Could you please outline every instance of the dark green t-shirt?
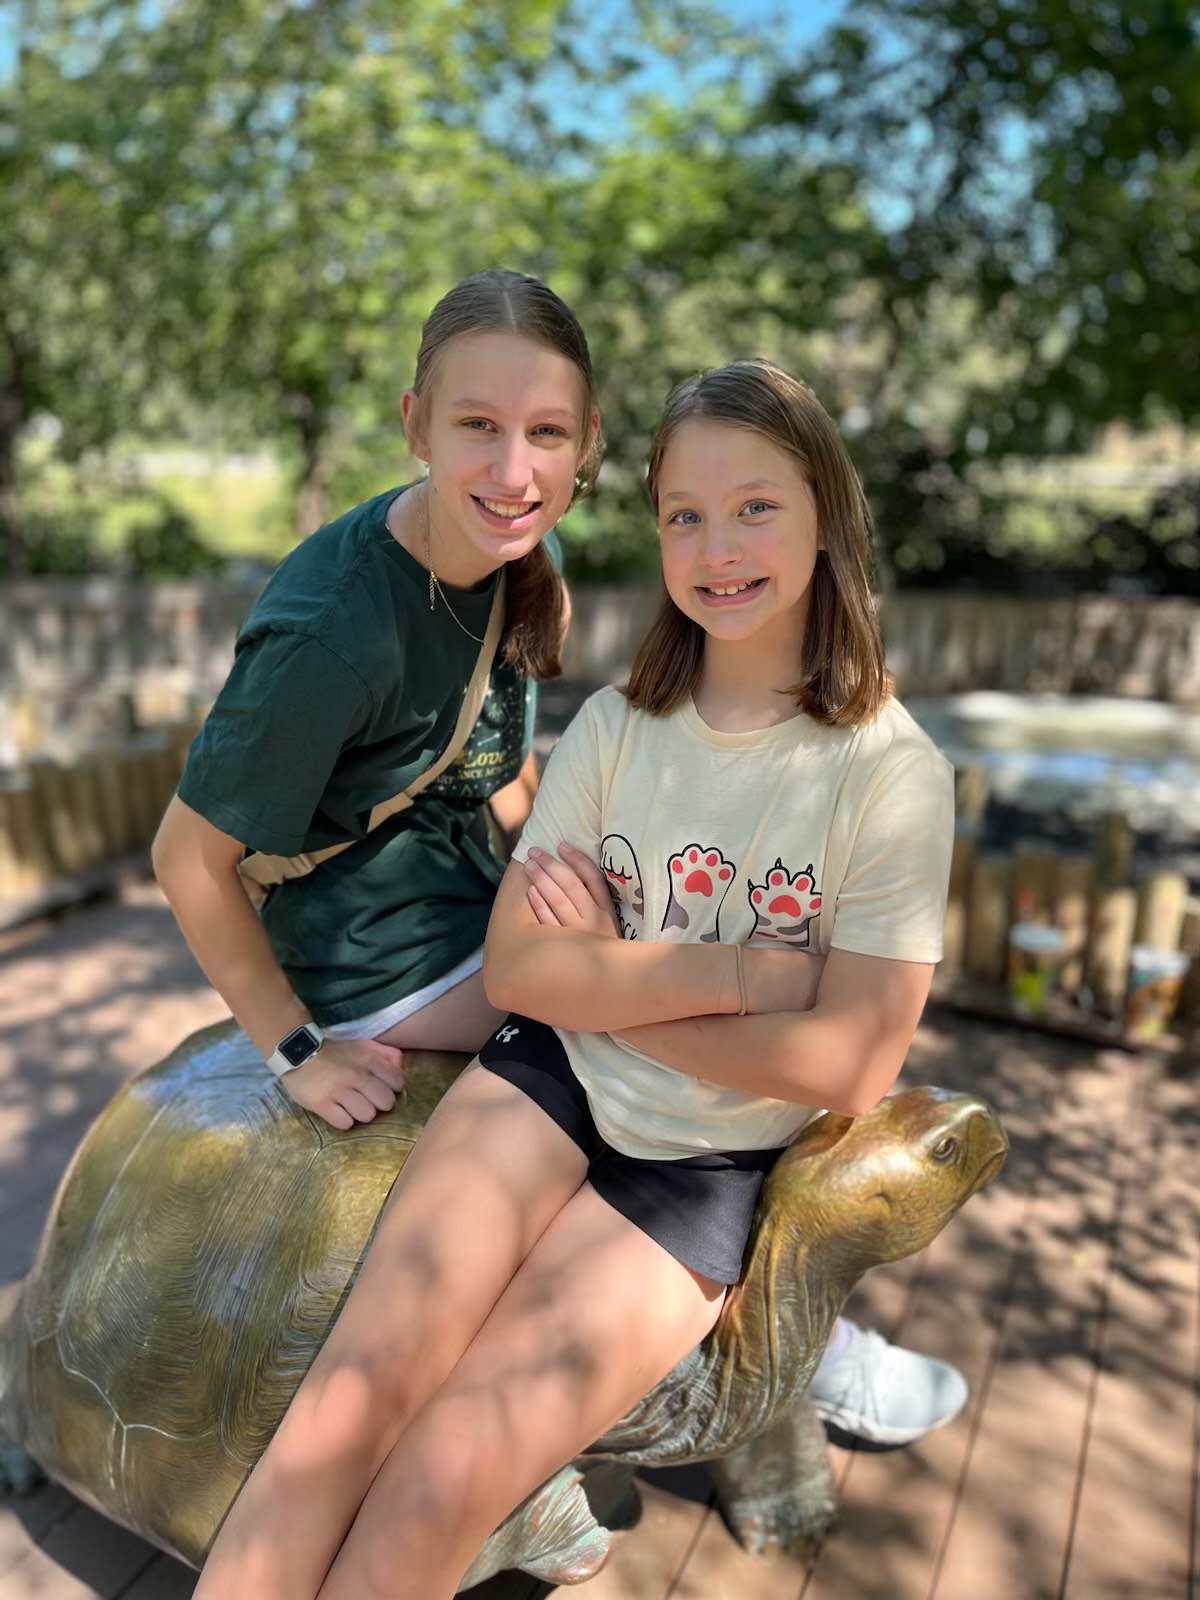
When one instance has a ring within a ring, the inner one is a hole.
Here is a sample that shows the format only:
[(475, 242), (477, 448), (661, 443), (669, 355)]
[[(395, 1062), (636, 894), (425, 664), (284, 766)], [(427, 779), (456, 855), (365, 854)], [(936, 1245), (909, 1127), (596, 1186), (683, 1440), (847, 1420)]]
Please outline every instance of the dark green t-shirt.
[[(313, 534), (284, 560), (258, 599), (238, 636), (233, 669), (190, 751), (179, 791), (181, 798), (218, 828), (255, 850), (288, 856), (354, 838), (362, 842), (272, 890), (263, 911), (263, 924), (295, 990), (321, 1024), (350, 1020), (381, 1008), (437, 979), (481, 944), (502, 868), (490, 848), (481, 808), (486, 798), (514, 779), (531, 744), (536, 686), (498, 659), (481, 716), (460, 757), (411, 807), (365, 836), (371, 808), (401, 791), (436, 760), (451, 736), (481, 646), (456, 625), (440, 596), (430, 613), (427, 571), (389, 534), (385, 519), (395, 488), (349, 511)], [(495, 579), (475, 591), (446, 588), (455, 613), (472, 634), (483, 638)]]

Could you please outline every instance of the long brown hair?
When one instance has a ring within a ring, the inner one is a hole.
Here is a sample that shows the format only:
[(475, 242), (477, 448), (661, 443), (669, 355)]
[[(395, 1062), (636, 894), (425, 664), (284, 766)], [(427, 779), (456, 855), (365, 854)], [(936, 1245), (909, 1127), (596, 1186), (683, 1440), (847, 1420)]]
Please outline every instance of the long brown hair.
[[(874, 719), (891, 689), (873, 600), (869, 513), (863, 489), (835, 426), (809, 387), (765, 360), (739, 361), (686, 380), (671, 392), (653, 441), (647, 475), (648, 492), (657, 514), (661, 473), (666, 450), (682, 423), (695, 419), (725, 422), (752, 430), (788, 454), (798, 463), (816, 499), (820, 546), (810, 587), (800, 680), (786, 690), (800, 709), (826, 725), (857, 725)], [(669, 715), (697, 688), (701, 673), (706, 633), (665, 594), (660, 609), (637, 654), (625, 692), (632, 705), (655, 715)]]
[[(541, 280), (512, 271), (491, 268), (460, 281), (435, 306), (424, 324), (413, 384), (414, 406), (409, 425), (420, 418), (441, 358), (451, 340), (469, 334), (500, 331), (515, 334), (546, 346), (572, 361), (583, 379), (585, 430), (596, 404), (596, 385), (588, 344), (579, 322), (563, 301)], [(568, 612), (565, 586), (542, 542), (533, 550), (507, 567), (506, 620), (500, 646), (501, 656), (521, 672), (543, 680), (560, 676), (561, 650)], [(603, 457), (603, 439), (598, 429), (577, 473), (574, 500), (591, 488)]]

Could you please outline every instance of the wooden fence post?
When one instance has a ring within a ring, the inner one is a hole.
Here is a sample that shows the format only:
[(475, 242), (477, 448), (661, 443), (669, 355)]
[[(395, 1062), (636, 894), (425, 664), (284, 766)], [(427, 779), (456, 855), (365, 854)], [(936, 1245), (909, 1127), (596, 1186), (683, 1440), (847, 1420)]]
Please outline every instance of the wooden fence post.
[(1053, 920), (1064, 936), (1064, 952), (1059, 974), (1059, 988), (1066, 995), (1073, 998), (1083, 986), (1094, 875), (1093, 861), (1086, 854), (1072, 853), (1059, 857)]
[(74, 826), (71, 806), (65, 775), (58, 763), (49, 759), (40, 759), (30, 763), (29, 772), (53, 870), (69, 876), (79, 871), (84, 863), (82, 842)]
[(1133, 887), (1100, 885), (1093, 899), (1090, 937), (1084, 976), (1100, 1011), (1110, 1016), (1120, 1015), (1123, 1008), (1137, 907), (1137, 892)]
[(10, 800), (10, 788), (0, 786), (0, 906), (18, 896), (23, 890), (20, 880), (20, 863), (16, 833), (14, 809)]
[(957, 826), (965, 832), (980, 833), (988, 798), (988, 776), (985, 768), (973, 765), (957, 769), (956, 776), (955, 812)]
[(100, 864), (105, 855), (105, 840), (100, 812), (99, 787), (95, 759), (90, 756), (85, 756), (63, 769), (62, 776), (67, 798), (72, 827), (77, 843), (77, 856), (82, 870)]
[(1187, 902), (1181, 926), (1179, 947), (1191, 960), (1182, 984), (1177, 1012), (1177, 1021), (1186, 1038), (1191, 1038), (1200, 1047), (1200, 898), (1192, 898)]
[(961, 971), (966, 953), (968, 917), (971, 900), (971, 889), (977, 842), (973, 832), (959, 831), (954, 838), (944, 931), (942, 960), (939, 965), (939, 974), (944, 979), (953, 979)]
[(7, 830), (13, 857), (12, 895), (17, 896), (33, 893), (49, 882), (53, 872), (53, 865), (39, 807), (37, 793), (28, 774), (19, 774), (0, 790), (8, 823)]
[(133, 846), (133, 833), (123, 779), (121, 752), (115, 747), (107, 744), (96, 752), (98, 798), (102, 826), (108, 851), (113, 856), (123, 855)]
[(1012, 921), (1023, 920), (1050, 921), (1057, 895), (1058, 855), (1055, 849), (1023, 840), (1013, 853), (1010, 896), (1010, 917)]
[(972, 866), (970, 900), (967, 915), (966, 946), (966, 968), (971, 975), (996, 981), (1003, 980), (1006, 965), (1009, 897), (1011, 869), (1007, 858), (990, 853), (977, 855)]
[(1140, 883), (1133, 943), (1171, 952), (1178, 949), (1188, 896), (1188, 880), (1181, 872), (1159, 871), (1148, 874)]

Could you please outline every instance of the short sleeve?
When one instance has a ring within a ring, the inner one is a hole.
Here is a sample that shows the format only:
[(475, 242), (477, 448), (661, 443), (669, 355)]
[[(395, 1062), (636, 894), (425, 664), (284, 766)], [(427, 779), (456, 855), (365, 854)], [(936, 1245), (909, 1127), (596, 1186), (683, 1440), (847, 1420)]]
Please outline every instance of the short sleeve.
[(835, 901), (831, 946), (848, 952), (916, 962), (937, 962), (941, 956), (954, 827), (953, 769), (940, 753), (928, 749), (905, 757), (873, 788), (856, 831), (848, 867)]
[(556, 853), (561, 842), (570, 843), (594, 861), (598, 860), (602, 826), (605, 763), (602, 754), (602, 727), (590, 700), (569, 724), (551, 754), (543, 773), (530, 815), (512, 855), (515, 860), (524, 861), (531, 844)]
[(327, 646), (308, 635), (267, 632), (242, 647), (210, 713), (191, 748), (179, 790), (180, 799), (222, 831), (256, 851), (286, 855), (299, 854), (342, 748), (364, 724), (372, 706), (369, 690), (358, 672)]

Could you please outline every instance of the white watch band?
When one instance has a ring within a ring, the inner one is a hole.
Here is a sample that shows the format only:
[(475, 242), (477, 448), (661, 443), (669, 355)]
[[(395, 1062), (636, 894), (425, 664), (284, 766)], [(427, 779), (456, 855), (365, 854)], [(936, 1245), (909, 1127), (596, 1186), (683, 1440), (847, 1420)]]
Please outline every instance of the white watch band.
[(266, 1061), (267, 1068), (277, 1077), (281, 1077), (312, 1059), (318, 1051), (326, 1037), (323, 1029), (314, 1022), (308, 1021), (300, 1025), (284, 1038), (289, 1038), (302, 1027), (317, 1040), (318, 1049), (311, 1052), (304, 1061), (294, 1062), (287, 1059), (278, 1045)]

